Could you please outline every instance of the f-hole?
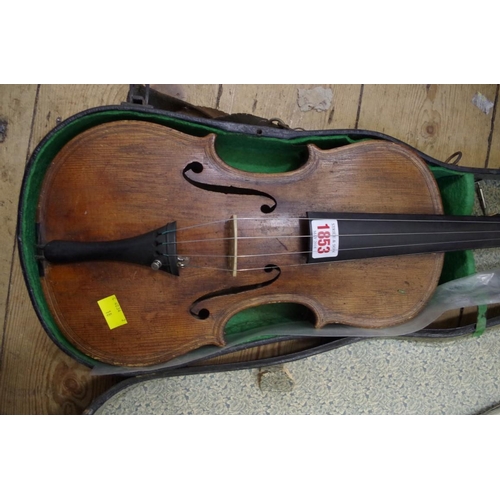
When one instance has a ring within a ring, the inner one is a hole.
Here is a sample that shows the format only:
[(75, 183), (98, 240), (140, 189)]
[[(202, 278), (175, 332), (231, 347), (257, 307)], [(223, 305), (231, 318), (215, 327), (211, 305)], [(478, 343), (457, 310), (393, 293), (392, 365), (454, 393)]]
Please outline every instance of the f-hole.
[(273, 203), (269, 205), (265, 204), (261, 205), (260, 209), (262, 213), (267, 214), (272, 213), (275, 209), (277, 205), (277, 202), (275, 198), (269, 194), (255, 189), (219, 185), (200, 182), (188, 176), (188, 173), (197, 174), (201, 174), (203, 171), (203, 165), (199, 162), (195, 161), (188, 164), (184, 169), (182, 174), (185, 180), (195, 187), (208, 191), (227, 194), (242, 195), (261, 196), (270, 199)]
[(242, 293), (268, 286), (275, 282), (279, 277), (281, 273), (281, 269), (276, 265), (272, 264), (268, 264), (263, 268), (264, 272), (269, 273), (276, 272), (275, 276), (269, 280), (259, 283), (237, 287), (232, 287), (207, 294), (199, 298), (192, 303), (190, 310), (191, 314), (201, 320), (207, 319), (210, 315), (210, 311), (204, 307), (197, 311), (197, 305), (212, 298)]

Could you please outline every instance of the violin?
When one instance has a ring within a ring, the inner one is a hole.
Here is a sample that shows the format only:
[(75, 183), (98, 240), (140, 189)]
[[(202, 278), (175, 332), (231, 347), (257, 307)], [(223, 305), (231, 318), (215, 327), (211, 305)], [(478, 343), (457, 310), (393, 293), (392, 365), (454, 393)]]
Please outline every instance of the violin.
[(146, 366), (164, 362), (204, 345), (224, 346), (224, 328), (229, 319), (245, 309), (278, 302), (302, 304), (313, 312), (317, 329), (333, 322), (376, 329), (407, 322), (423, 308), (438, 284), (445, 251), (499, 246), (500, 221), (493, 217), (445, 216), (436, 180), (423, 160), (408, 147), (386, 141), (368, 140), (326, 151), (308, 144), (308, 158), (302, 166), (290, 172), (265, 174), (242, 171), (225, 164), (215, 151), (216, 134), (196, 138), (162, 125), (147, 122), (119, 121), (93, 127), (69, 141), (52, 161), (42, 184), (37, 213), (43, 291), (52, 315), (67, 339), (84, 353), (101, 362), (123, 366)]

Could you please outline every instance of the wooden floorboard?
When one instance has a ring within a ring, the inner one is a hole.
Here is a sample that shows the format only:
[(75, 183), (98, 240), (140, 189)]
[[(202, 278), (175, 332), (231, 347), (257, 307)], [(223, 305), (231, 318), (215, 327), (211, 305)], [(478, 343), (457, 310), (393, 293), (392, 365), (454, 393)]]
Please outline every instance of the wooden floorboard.
[[(3, 140), (0, 127), (0, 163), (1, 169), (0, 200), (0, 242), (4, 250), (0, 262), (0, 310), (2, 322), (0, 369), (0, 414), (59, 414), (80, 413), (96, 397), (117, 381), (113, 378), (94, 378), (89, 376), (89, 369), (77, 363), (59, 350), (49, 339), (41, 327), (29, 301), (14, 244), (15, 221), (17, 216), (17, 201), (27, 156), (53, 127), (66, 118), (82, 110), (105, 104), (118, 104), (126, 99), (127, 85), (42, 85), (34, 86), (0, 86), (0, 121), (7, 121), (7, 132)], [(486, 113), (473, 103), (474, 96), (480, 92), (489, 102), (498, 103), (498, 85), (388, 85), (234, 85), (211, 85), (154, 85), (161, 90), (166, 90), (197, 105), (217, 108), (228, 113), (248, 113), (269, 118), (279, 118), (292, 128), (319, 129), (361, 128), (384, 132), (408, 143), (441, 160), (459, 150), (463, 152), (462, 165), (495, 168), (500, 168), (500, 115), (494, 107)]]
[(248, 113), (270, 119), (278, 118), (292, 128), (303, 128), (308, 130), (354, 128), (361, 87), (361, 85), (220, 85), (218, 105), (220, 109), (228, 113)]
[(2, 330), (0, 337), (0, 354), (3, 346), (5, 316), (14, 247), (14, 237), (16, 226), (18, 195), (22, 180), (30, 136), (37, 89), (37, 85), (2, 85), (0, 89), (0, 241), (2, 249), (0, 253), (0, 323)]
[(41, 85), (39, 93), (35, 117), (33, 125), (33, 132), (30, 147), (30, 153), (47, 133), (62, 121), (79, 112), (90, 108), (110, 104), (119, 104), (127, 100), (128, 86), (124, 85)]
[(202, 106), (212, 108), (217, 108), (219, 94), (221, 85), (214, 85), (210, 84), (200, 85), (180, 85), (158, 84), (152, 84), (151, 87), (156, 90), (163, 93), (188, 102), (196, 106)]
[(474, 97), (478, 92), (491, 101), (495, 101), (496, 85), (365, 85), (364, 90), (358, 127), (362, 129), (377, 130), (407, 142), (436, 159), (444, 161), (456, 151), (462, 151), (461, 165), (484, 168), (486, 162), (488, 147), (488, 138), (492, 125), (492, 111), (487, 114), (480, 110), (473, 102)]

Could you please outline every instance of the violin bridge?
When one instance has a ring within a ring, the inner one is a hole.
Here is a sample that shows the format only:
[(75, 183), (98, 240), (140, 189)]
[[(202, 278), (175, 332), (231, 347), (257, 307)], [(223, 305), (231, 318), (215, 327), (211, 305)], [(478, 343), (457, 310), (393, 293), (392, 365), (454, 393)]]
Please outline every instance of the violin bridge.
[(238, 237), (237, 216), (234, 214), (230, 220), (229, 231), (230, 239), (229, 256), (229, 269), (232, 270), (232, 276), (235, 277), (237, 276), (237, 268), (238, 246)]

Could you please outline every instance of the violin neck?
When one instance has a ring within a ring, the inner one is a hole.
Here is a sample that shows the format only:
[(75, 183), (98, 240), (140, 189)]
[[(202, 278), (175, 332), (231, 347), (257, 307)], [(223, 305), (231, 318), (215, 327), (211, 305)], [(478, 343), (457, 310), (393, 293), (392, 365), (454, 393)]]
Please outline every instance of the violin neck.
[(310, 250), (308, 262), (334, 261), (398, 255), (456, 251), (496, 247), (500, 247), (500, 217), (449, 216), (443, 215), (411, 215), (309, 212)]

